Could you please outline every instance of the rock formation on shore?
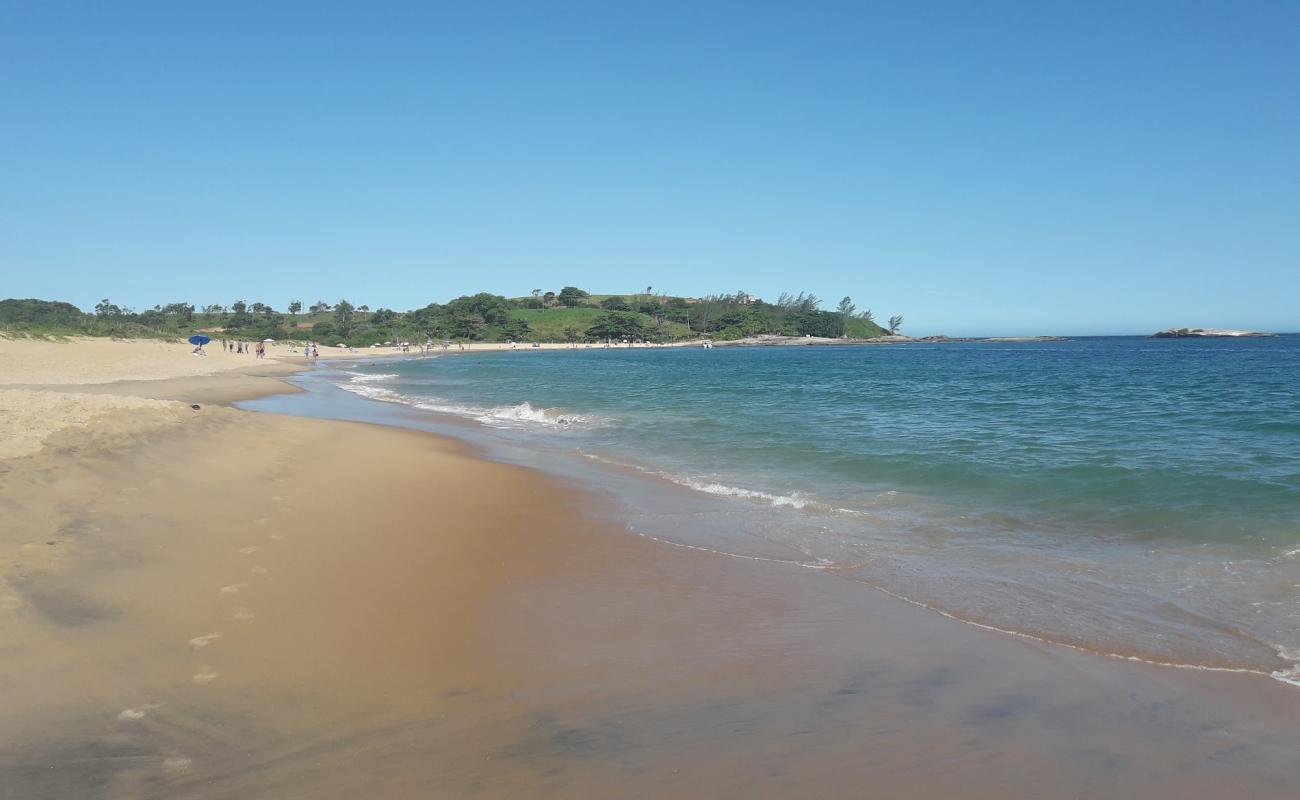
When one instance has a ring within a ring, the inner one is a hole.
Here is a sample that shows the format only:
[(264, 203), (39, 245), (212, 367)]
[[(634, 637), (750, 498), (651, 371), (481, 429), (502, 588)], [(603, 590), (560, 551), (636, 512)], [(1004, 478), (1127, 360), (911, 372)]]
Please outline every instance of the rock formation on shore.
[(1273, 336), (1277, 334), (1244, 330), (1230, 329), (1196, 328), (1170, 328), (1152, 334), (1154, 338), (1187, 338), (1191, 337), (1208, 338), (1251, 337), (1266, 337)]

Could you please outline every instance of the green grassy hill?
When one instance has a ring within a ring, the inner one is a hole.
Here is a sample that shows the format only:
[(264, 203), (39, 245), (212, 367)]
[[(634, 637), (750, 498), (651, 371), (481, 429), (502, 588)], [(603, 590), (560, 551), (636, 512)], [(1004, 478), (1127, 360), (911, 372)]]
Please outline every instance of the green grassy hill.
[(68, 336), (72, 335), (183, 338), (199, 331), (215, 339), (312, 339), (328, 345), (343, 342), (357, 347), (389, 341), (459, 340), (470, 341), (602, 341), (608, 339), (675, 341), (707, 336), (724, 341), (762, 335), (874, 338), (885, 332), (869, 318), (822, 309), (818, 300), (810, 295), (783, 296), (778, 304), (759, 302), (743, 294), (691, 298), (649, 294), (593, 295), (568, 287), (563, 292), (509, 299), (485, 292), (402, 312), (386, 309), (358, 310), (345, 301), (327, 311), (286, 314), (258, 302), (206, 307), (206, 312), (186, 303), (172, 303), (137, 312), (102, 300), (91, 314), (66, 303), (29, 299), (0, 300), (0, 331), (5, 335)]
[[(600, 317), (607, 313), (604, 309), (589, 307), (560, 307), (547, 309), (512, 309), (508, 312), (510, 320), (522, 320), (526, 322), (533, 339), (544, 341), (565, 341), (578, 338)], [(664, 334), (671, 339), (686, 338), (690, 333), (685, 323), (665, 321), (663, 327)], [(655, 319), (650, 314), (636, 314), (648, 330), (655, 330)]]

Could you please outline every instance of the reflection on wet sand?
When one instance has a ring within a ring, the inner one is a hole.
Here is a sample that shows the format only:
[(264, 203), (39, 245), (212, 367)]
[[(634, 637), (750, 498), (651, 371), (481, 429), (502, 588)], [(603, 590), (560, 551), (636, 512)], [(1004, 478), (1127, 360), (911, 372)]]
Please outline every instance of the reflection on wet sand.
[(1299, 785), (1300, 693), (1268, 680), (1168, 670), (1107, 660), (999, 636), (944, 620), (829, 574), (684, 550), (634, 536), (583, 514), (593, 500), (526, 470), (479, 461), (443, 439), (371, 426), (279, 417), (211, 408), (174, 428), (67, 434), (37, 457), (8, 462), (1, 489), (0, 668), (7, 712), (0, 719), (0, 796), (141, 798), (566, 797), (1121, 797), (1156, 791), (1182, 797), (1291, 798)]

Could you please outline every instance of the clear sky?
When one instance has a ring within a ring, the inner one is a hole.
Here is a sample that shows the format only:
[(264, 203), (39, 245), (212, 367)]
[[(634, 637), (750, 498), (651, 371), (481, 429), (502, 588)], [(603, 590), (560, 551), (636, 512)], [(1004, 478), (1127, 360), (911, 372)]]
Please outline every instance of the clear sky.
[(571, 284), (596, 292), (662, 291), (683, 294), (745, 290), (771, 300), (782, 290), (815, 292), (832, 305), (846, 294), (881, 318), (901, 312), (911, 334), (1143, 333), (1178, 324), (1300, 330), (1300, 2), (742, 2), (412, 2), (83, 2), (0, 0), (0, 295), (68, 300), (88, 309), (103, 296), (136, 309), (167, 302), (337, 300), (406, 309), (480, 290), (514, 295)]

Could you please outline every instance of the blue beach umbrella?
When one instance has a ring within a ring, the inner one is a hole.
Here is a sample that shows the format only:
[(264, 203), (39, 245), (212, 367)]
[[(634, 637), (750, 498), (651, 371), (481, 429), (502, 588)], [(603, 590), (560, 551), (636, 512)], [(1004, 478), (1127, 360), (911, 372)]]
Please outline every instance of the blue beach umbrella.
[(189, 337), (188, 342), (199, 347), (210, 342), (210, 337), (205, 335), (197, 334)]

